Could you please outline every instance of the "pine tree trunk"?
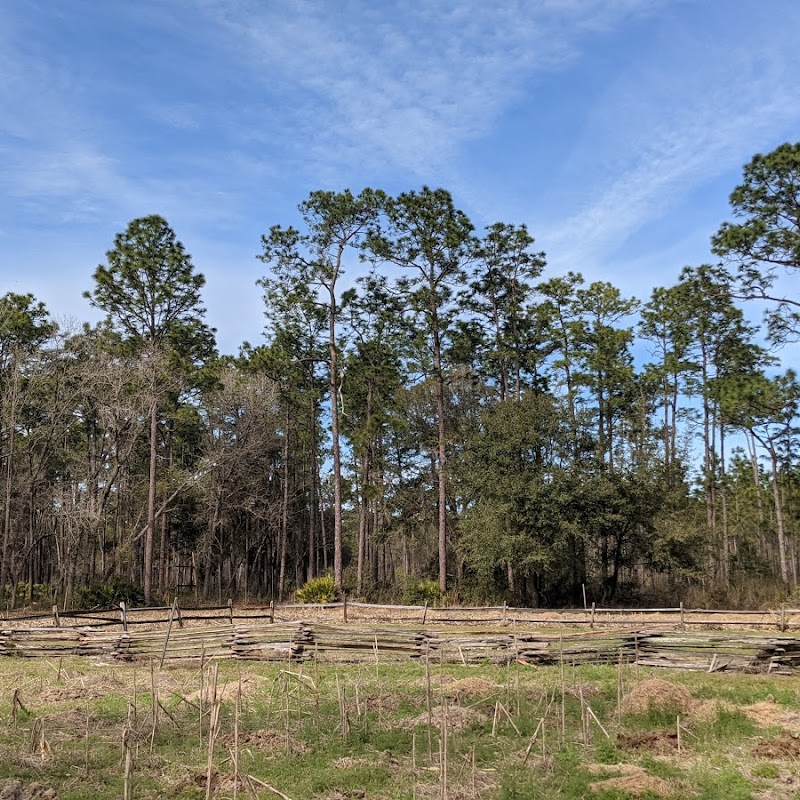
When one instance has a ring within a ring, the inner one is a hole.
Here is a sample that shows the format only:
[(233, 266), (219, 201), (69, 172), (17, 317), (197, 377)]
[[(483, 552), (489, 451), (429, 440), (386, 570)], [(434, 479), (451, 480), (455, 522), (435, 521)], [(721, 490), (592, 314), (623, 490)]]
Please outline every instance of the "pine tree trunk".
[(149, 605), (152, 601), (153, 544), (154, 540), (155, 517), (156, 481), (157, 457), (157, 402), (153, 400), (150, 413), (150, 447), (149, 470), (148, 501), (147, 524), (144, 543), (144, 566), (143, 585), (144, 603)]

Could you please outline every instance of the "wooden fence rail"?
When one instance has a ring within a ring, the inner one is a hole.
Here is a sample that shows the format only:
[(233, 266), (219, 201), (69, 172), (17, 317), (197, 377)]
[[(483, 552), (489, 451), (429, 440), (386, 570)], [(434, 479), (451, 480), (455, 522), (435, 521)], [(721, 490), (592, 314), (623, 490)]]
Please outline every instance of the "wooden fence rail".
[(555, 626), (624, 627), (642, 625), (688, 628), (692, 626), (741, 629), (774, 628), (781, 632), (800, 629), (800, 609), (782, 606), (767, 610), (732, 610), (687, 608), (682, 605), (674, 608), (610, 608), (593, 605), (583, 608), (559, 609), (538, 609), (507, 606), (470, 606), (444, 607), (409, 605), (370, 604), (348, 600), (320, 605), (291, 603), (258, 607), (235, 607), (230, 599), (227, 604), (209, 607), (181, 608), (176, 597), (171, 606), (134, 608), (122, 603), (116, 608), (75, 611), (60, 611), (55, 607), (48, 613), (7, 615), (5, 626), (42, 625), (64, 628), (89, 624), (93, 627), (122, 627), (166, 624), (170, 615), (178, 615), (180, 626), (197, 623), (204, 624), (264, 621), (275, 622), (318, 617), (323, 614), (345, 622), (400, 622), (410, 624), (480, 624)]

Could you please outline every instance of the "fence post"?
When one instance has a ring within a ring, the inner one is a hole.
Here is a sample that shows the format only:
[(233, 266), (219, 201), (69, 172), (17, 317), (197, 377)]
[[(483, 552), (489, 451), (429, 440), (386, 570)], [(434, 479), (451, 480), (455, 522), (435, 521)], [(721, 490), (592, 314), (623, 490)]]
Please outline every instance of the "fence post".
[(123, 627), (123, 631), (126, 632), (128, 631), (128, 626), (126, 610), (126, 605), (125, 601), (120, 601), (119, 606), (121, 615), (121, 619)]
[(58, 606), (53, 604), (52, 609), (54, 627), (59, 628), (60, 626), (60, 621), (58, 611)]
[(233, 603), (232, 598), (228, 598), (228, 611), (230, 624), (233, 625)]
[(274, 600), (270, 600), (269, 611), (269, 620), (270, 624), (274, 624)]
[(507, 623), (507, 603), (508, 602), (504, 601), (503, 610), (502, 620), (502, 624), (505, 626)]
[(685, 613), (683, 601), (680, 601), (680, 622), (681, 630), (685, 630)]
[(160, 668), (163, 668), (164, 663), (166, 656), (169, 641), (173, 622), (176, 602), (174, 601), (170, 611), (168, 625), (163, 646), (160, 662)]
[(177, 595), (173, 601), (173, 607), (177, 615), (178, 624), (179, 628), (183, 628), (183, 623), (182, 616)]
[(348, 621), (347, 606), (347, 594), (343, 590), (342, 597), (343, 605), (342, 603), (343, 613), (343, 620), (346, 625)]
[(426, 600), (424, 606), (422, 622), (423, 626), (424, 624), (425, 626), (428, 607), (428, 600)]
[(781, 632), (784, 632), (786, 629), (786, 604), (782, 602), (781, 606), (780, 629)]
[(592, 601), (591, 607), (591, 611), (590, 628), (593, 629), (594, 627), (595, 615), (596, 603)]

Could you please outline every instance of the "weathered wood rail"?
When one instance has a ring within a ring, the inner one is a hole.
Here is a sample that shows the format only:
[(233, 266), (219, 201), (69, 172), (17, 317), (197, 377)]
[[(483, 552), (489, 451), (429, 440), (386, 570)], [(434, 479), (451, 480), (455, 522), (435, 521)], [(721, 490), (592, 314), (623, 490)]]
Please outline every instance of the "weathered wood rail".
[(339, 624), (293, 621), (244, 625), (238, 624), (112, 632), (90, 627), (17, 627), (0, 629), (0, 654), (52, 658), (76, 655), (119, 661), (230, 658), (247, 660), (288, 661), (314, 658), (326, 661), (355, 661), (411, 658), (446, 663), (519, 663), (532, 665), (630, 662), (646, 666), (712, 671), (723, 670), (790, 674), (800, 670), (800, 638), (788, 635), (772, 636), (755, 632), (735, 634), (638, 629), (548, 633), (536, 629), (456, 628), (444, 626), (418, 626)]
[(693, 628), (774, 629), (783, 632), (800, 629), (800, 610), (782, 605), (766, 610), (732, 610), (679, 607), (669, 608), (609, 608), (592, 605), (583, 608), (563, 609), (538, 609), (507, 606), (448, 606), (390, 605), (356, 602), (346, 598), (341, 602), (322, 604), (285, 604), (260, 607), (236, 607), (230, 599), (226, 605), (197, 608), (181, 608), (176, 599), (171, 606), (136, 608), (127, 608), (123, 602), (117, 609), (61, 612), (54, 606), (51, 613), (17, 614), (5, 620), (8, 627), (48, 625), (64, 628), (90, 625), (95, 628), (105, 627), (125, 629), (165, 624), (171, 619), (179, 626), (201, 624), (254, 624), (266, 621), (270, 623), (309, 619), (317, 621), (322, 617), (331, 622), (400, 623), (414, 625), (434, 625), (571, 626), (595, 629), (615, 627), (663, 627), (685, 630)]

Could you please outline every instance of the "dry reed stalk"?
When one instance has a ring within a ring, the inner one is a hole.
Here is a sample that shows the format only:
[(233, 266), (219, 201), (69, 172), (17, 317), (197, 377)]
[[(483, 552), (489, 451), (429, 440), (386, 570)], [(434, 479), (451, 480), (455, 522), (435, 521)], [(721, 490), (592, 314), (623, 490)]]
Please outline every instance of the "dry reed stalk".
[(337, 671), (336, 677), (337, 697), (338, 697), (340, 717), (340, 729), (343, 740), (346, 740), (349, 734), (349, 720), (346, 703), (346, 691), (341, 685), (338, 672)]
[(11, 713), (15, 730), (17, 726), (17, 716), (18, 710), (22, 710), (23, 712), (28, 713), (28, 711), (22, 702), (19, 688), (15, 688), (12, 697), (12, 706)]
[(498, 702), (498, 705), (500, 709), (505, 715), (511, 725), (519, 737), (521, 733), (507, 709), (503, 705)]
[(558, 734), (559, 744), (562, 746), (566, 739), (566, 733), (565, 686), (565, 672), (563, 652), (563, 636), (560, 632), (559, 637), (559, 650), (560, 682), (561, 703), (560, 712), (560, 726), (558, 729)]
[(444, 697), (443, 702), (440, 729), (440, 794), (441, 800), (447, 800), (448, 796), (448, 788), (447, 784), (448, 770), (447, 756), (448, 748), (448, 719), (449, 715), (448, 706), (448, 699)]
[(236, 698), (234, 720), (234, 743), (232, 757), (234, 768), (234, 777), (233, 800), (238, 800), (239, 772), (239, 757), (240, 753), (239, 744), (240, 720), (241, 712), (242, 686), (241, 670), (239, 676)]
[(89, 703), (87, 699), (86, 707), (85, 730), (84, 738), (85, 746), (85, 761), (84, 768), (85, 774), (88, 778), (90, 771), (90, 751), (89, 742), (90, 716)]
[(205, 712), (204, 711), (204, 701), (205, 687), (204, 683), (205, 675), (204, 671), (205, 667), (205, 647), (203, 646), (201, 650), (199, 677), (199, 743), (202, 748), (203, 742), (203, 721)]
[(417, 785), (416, 776), (416, 732), (412, 732), (412, 799), (412, 800), (416, 800), (416, 791)]
[(285, 750), (287, 757), (290, 753), (291, 748), (290, 725), (290, 712), (289, 681), (287, 672), (284, 669), (281, 674), (283, 679), (283, 693), (285, 700), (285, 705), (281, 705), (284, 713), (284, 724), (285, 746)]
[(133, 779), (132, 781), (134, 762), (132, 745), (133, 731), (130, 725), (130, 718), (123, 731), (122, 743), (123, 747), (123, 800), (131, 800), (133, 789)]
[[(532, 736), (526, 749), (525, 754), (523, 760), (523, 765), (525, 765), (530, 755), (531, 750), (537, 739), (540, 731), (543, 727), (545, 719), (545, 716), (541, 717), (537, 726)], [(474, 753), (473, 756), (474, 759)]]
[(588, 747), (590, 743), (590, 733), (588, 721), (588, 716), (586, 712), (586, 706), (583, 694), (583, 687), (579, 686), (579, 698), (581, 710), (581, 725), (583, 744)]
[(213, 787), (212, 777), (213, 775), (213, 764), (214, 748), (217, 736), (219, 732), (219, 720), (220, 704), (221, 698), (217, 696), (218, 676), (218, 664), (214, 664), (214, 668), (212, 678), (211, 708), (209, 714), (206, 784), (206, 800), (210, 800), (212, 795)]
[(154, 740), (158, 726), (158, 707), (159, 709), (158, 691), (155, 680), (154, 663), (152, 659), (150, 661), (151, 688), (152, 710), (152, 726), (150, 740), (150, 753), (152, 754), (154, 746)]
[(606, 737), (609, 741), (611, 738), (608, 732), (599, 720), (595, 713), (588, 703), (586, 705), (586, 709), (589, 715), (593, 718), (595, 722)]
[(299, 666), (298, 671), (295, 677), (296, 681), (297, 707), (297, 718), (298, 728), (302, 727), (302, 690), (304, 681), (302, 673), (303, 667), (302, 662)]
[(248, 780), (258, 785), (274, 794), (279, 797), (283, 800), (292, 800), (288, 796), (276, 788), (258, 779), (251, 775), (248, 775)]
[(425, 679), (426, 697), (427, 719), (428, 749), (428, 756), (429, 764), (432, 764), (432, 707), (431, 684), (429, 655), (426, 651), (425, 664)]

